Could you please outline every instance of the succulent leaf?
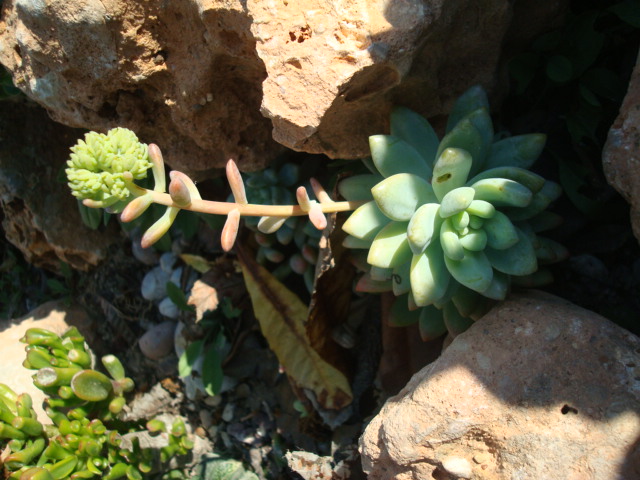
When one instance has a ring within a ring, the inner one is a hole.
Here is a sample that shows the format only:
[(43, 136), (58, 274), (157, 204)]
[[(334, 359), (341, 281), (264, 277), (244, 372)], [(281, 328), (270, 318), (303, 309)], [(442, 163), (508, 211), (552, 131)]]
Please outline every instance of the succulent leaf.
[(523, 135), (510, 137), (500, 140), (492, 145), (484, 165), (485, 170), (497, 167), (508, 166), (519, 167), (525, 169), (530, 168), (537, 159), (542, 151), (546, 142), (546, 135), (542, 134), (527, 134)]
[(372, 199), (371, 189), (384, 178), (378, 174), (362, 174), (345, 178), (338, 183), (338, 191), (342, 197), (349, 201), (366, 201)]
[(490, 287), (493, 277), (493, 271), (492, 266), (484, 252), (474, 252), (465, 250), (464, 257), (460, 260), (454, 260), (446, 256), (444, 258), (447, 267), (453, 278), (466, 287), (481, 293)]
[(453, 303), (450, 302), (443, 307), (443, 314), (444, 322), (446, 329), (451, 335), (453, 337), (455, 337), (467, 330), (473, 323), (471, 319), (460, 314)]
[(409, 173), (399, 173), (387, 178), (372, 188), (372, 193), (377, 205), (384, 214), (392, 220), (401, 221), (409, 221), (419, 206), (424, 204), (436, 201), (433, 190), (427, 181), (417, 175)]
[(467, 209), (471, 204), (474, 199), (475, 191), (472, 187), (460, 187), (450, 191), (442, 198), (440, 211), (439, 213), (442, 218), (450, 217)]
[(418, 151), (406, 142), (396, 137), (389, 135), (376, 135), (369, 137), (369, 142), (372, 158), (375, 165), (378, 170), (385, 178), (400, 173), (408, 173), (416, 175), (424, 179), (429, 179), (431, 176), (431, 168), (427, 163), (426, 159), (422, 157)]
[(497, 167), (484, 171), (476, 175), (466, 183), (472, 185), (480, 180), (492, 178), (504, 178), (513, 180), (523, 185), (530, 190), (534, 194), (542, 189), (545, 182), (544, 178), (528, 170), (517, 167)]
[(442, 224), (440, 232), (440, 242), (445, 256), (454, 260), (462, 260), (465, 255), (464, 249), (462, 245), (457, 231), (453, 228), (451, 219), (447, 218)]
[(475, 198), (479, 200), (484, 200), (491, 203), (495, 206), (503, 206), (526, 207), (531, 202), (532, 196), (532, 192), (522, 184), (512, 180), (500, 178), (481, 179), (470, 186), (475, 190)]
[(441, 141), (437, 154), (438, 159), (446, 149), (451, 148), (462, 149), (469, 153), (471, 160), (470, 172), (476, 172), (480, 167), (485, 158), (488, 147), (485, 146), (483, 137), (479, 130), (475, 127), (470, 118), (466, 117), (459, 122)]
[(497, 210), (492, 218), (485, 220), (483, 228), (487, 236), (487, 246), (497, 250), (504, 250), (514, 245), (518, 240), (518, 235), (515, 227), (509, 218), (503, 213)]
[(443, 311), (431, 305), (429, 305), (416, 311), (420, 312), (419, 321), (419, 330), (422, 341), (428, 341), (436, 339), (448, 331), (444, 321)]
[(434, 235), (438, 236), (440, 231), (441, 225), (443, 220), (439, 213), (440, 206), (436, 203), (428, 203), (419, 207), (411, 218), (407, 230), (407, 237), (413, 253), (417, 255), (423, 252), (430, 244)]
[(408, 243), (406, 233), (408, 222), (392, 222), (382, 228), (371, 244), (367, 260), (370, 265), (385, 268), (393, 268), (410, 260), (412, 253)]
[(354, 237), (366, 240), (372, 240), (379, 231), (387, 224), (391, 221), (378, 207), (375, 201), (371, 201), (362, 205), (352, 213), (342, 226), (343, 230)]
[(415, 304), (420, 307), (429, 305), (441, 298), (446, 292), (448, 284), (450, 280), (450, 275), (446, 267), (442, 250), (442, 245), (438, 242), (432, 242), (430, 246), (420, 255), (416, 255), (412, 258), (410, 275), (411, 291)]
[(390, 309), (388, 317), (388, 324), (395, 327), (402, 327), (414, 324), (418, 322), (421, 314), (421, 309), (409, 310), (406, 296), (399, 296), (395, 300)]
[(466, 183), (472, 162), (471, 155), (465, 150), (457, 148), (449, 148), (442, 151), (434, 165), (433, 176), (431, 183), (435, 194), (439, 202), (451, 190), (461, 187)]
[(435, 161), (439, 140), (434, 130), (426, 119), (415, 112), (403, 107), (395, 107), (391, 114), (391, 135), (400, 138), (410, 145), (426, 160), (428, 165), (431, 167)]
[(489, 247), (485, 250), (486, 256), (493, 267), (499, 271), (511, 275), (519, 276), (531, 274), (537, 270), (537, 260), (535, 251), (531, 242), (527, 236), (520, 229), (516, 228), (518, 240), (514, 245), (506, 249), (498, 250)]
[(482, 87), (477, 85), (470, 88), (457, 98), (449, 115), (446, 130), (447, 133), (451, 131), (462, 119), (478, 109), (484, 108), (489, 111), (489, 103), (486, 93)]
[(411, 262), (406, 262), (402, 264), (397, 266), (393, 269), (393, 273), (391, 278), (392, 282), (392, 290), (395, 296), (398, 296), (409, 293), (411, 290), (410, 276), (411, 266)]

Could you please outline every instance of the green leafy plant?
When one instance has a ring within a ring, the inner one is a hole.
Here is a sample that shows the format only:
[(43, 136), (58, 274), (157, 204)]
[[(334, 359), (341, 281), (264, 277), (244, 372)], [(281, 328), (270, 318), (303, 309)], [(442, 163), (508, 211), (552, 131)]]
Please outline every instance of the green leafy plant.
[(473, 87), (458, 99), (449, 118), (446, 135), (440, 141), (427, 120), (406, 108), (395, 108), (391, 118), (391, 135), (377, 135), (370, 137), (372, 160), (371, 173), (348, 178), (340, 183), (339, 192), (350, 201), (366, 201), (346, 221), (342, 228), (349, 234), (344, 243), (349, 248), (365, 250), (369, 270), (359, 281), (357, 288), (362, 291), (392, 291), (398, 297), (391, 311), (391, 323), (402, 325), (418, 322), (423, 339), (435, 338), (448, 331), (454, 335), (464, 330), (487, 310), (487, 300), (504, 300), (512, 282), (529, 285), (539, 285), (551, 279), (547, 270), (538, 270), (538, 263), (554, 262), (567, 256), (566, 250), (555, 242), (536, 234), (558, 224), (560, 218), (544, 209), (561, 194), (559, 186), (528, 170), (540, 154), (545, 142), (545, 135), (533, 134), (505, 138), (495, 141), (486, 95), (481, 87)]
[[(154, 464), (153, 449), (141, 448), (136, 436), (131, 441), (131, 447), (125, 447), (121, 433), (129, 432), (133, 426), (119, 420), (119, 416), (126, 404), (125, 394), (134, 388), (134, 382), (126, 376), (121, 362), (112, 354), (101, 358), (108, 375), (91, 368), (92, 358), (79, 331), (73, 326), (61, 336), (47, 330), (36, 328), (29, 329), (21, 341), (27, 344), (24, 367), (35, 370), (34, 384), (49, 396), (45, 401), (45, 410), (54, 425), (44, 425), (39, 421), (33, 408), (31, 397), (27, 394), (17, 394), (6, 385), (0, 383), (0, 449), (7, 449), (2, 459), (5, 478), (25, 480), (33, 479), (44, 480), (79, 479), (95, 478), (114, 479), (121, 478), (140, 479), (152, 471)], [(168, 431), (164, 423), (158, 420), (152, 420), (147, 423), (147, 432), (167, 435), (167, 445), (160, 449), (159, 460), (166, 463), (174, 456), (187, 454), (193, 445), (181, 420), (177, 420)]]
[(206, 313), (199, 323), (205, 333), (202, 339), (191, 342), (180, 356), (178, 364), (178, 372), (180, 377), (185, 378), (196, 372), (198, 377), (202, 382), (201, 386), (208, 395), (213, 396), (219, 394), (223, 381), (223, 361), (230, 348), (230, 344), (222, 320), (240, 317), (241, 311), (233, 306), (227, 297), (221, 299), (220, 306), (215, 311)]

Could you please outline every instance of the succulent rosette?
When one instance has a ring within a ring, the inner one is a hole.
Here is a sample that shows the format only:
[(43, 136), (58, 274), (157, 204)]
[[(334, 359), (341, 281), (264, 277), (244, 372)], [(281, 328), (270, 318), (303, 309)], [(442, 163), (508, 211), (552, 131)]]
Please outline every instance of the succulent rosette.
[(513, 282), (533, 287), (550, 281), (550, 273), (537, 267), (566, 257), (567, 251), (556, 242), (537, 234), (558, 225), (560, 217), (545, 210), (562, 193), (559, 185), (528, 170), (542, 152), (546, 138), (541, 134), (520, 135), (495, 140), (486, 92), (480, 87), (473, 87), (457, 100), (449, 118), (445, 136), (440, 140), (427, 120), (406, 108), (395, 108), (391, 116), (391, 134), (370, 136), (371, 161), (364, 161), (373, 173), (349, 177), (339, 184), (339, 192), (348, 200), (366, 202), (350, 215), (343, 227), (346, 233), (345, 246), (364, 252), (369, 269), (355, 287), (361, 291), (392, 291), (398, 297), (391, 310), (390, 321), (398, 326), (419, 322), (421, 335), (425, 340), (435, 338), (448, 331), (454, 335), (463, 331), (488, 310), (491, 300), (504, 300)]
[(124, 172), (129, 172), (133, 178), (138, 180), (146, 177), (147, 170), (153, 166), (148, 157), (147, 145), (140, 142), (135, 134), (130, 130), (118, 127), (110, 130), (105, 134), (90, 132), (86, 134), (84, 140), (79, 140), (77, 144), (71, 148), (72, 153), (67, 163), (68, 168), (65, 170), (73, 195), (80, 199), (89, 199), (100, 203), (100, 207), (109, 207), (117, 203), (126, 201), (131, 195), (124, 178)]

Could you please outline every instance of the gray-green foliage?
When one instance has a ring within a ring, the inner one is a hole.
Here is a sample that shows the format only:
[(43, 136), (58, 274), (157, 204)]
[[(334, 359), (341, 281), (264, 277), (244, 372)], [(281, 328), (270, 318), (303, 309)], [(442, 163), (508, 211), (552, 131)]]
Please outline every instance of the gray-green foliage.
[(357, 285), (361, 291), (393, 291), (398, 298), (392, 309), (391, 321), (400, 325), (418, 322), (424, 339), (434, 338), (449, 330), (453, 335), (461, 332), (487, 310), (487, 301), (504, 299), (512, 283), (539, 284), (549, 279), (549, 272), (537, 270), (539, 263), (549, 263), (565, 257), (566, 251), (559, 244), (536, 234), (558, 224), (558, 217), (546, 211), (547, 206), (561, 194), (559, 186), (528, 170), (543, 150), (545, 135), (533, 134), (503, 138), (495, 141), (486, 94), (481, 87), (473, 87), (457, 100), (450, 115), (445, 136), (440, 140), (426, 119), (405, 108), (395, 108), (391, 118), (391, 135), (376, 135), (369, 138), (373, 164), (372, 173), (348, 178), (339, 184), (340, 193), (348, 200), (366, 201), (346, 221), (343, 228), (349, 235), (344, 244), (365, 256), (370, 269)]

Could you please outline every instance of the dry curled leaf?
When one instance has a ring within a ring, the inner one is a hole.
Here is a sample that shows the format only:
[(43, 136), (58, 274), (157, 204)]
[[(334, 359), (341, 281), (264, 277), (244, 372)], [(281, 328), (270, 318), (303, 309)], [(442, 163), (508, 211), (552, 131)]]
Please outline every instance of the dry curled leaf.
[(196, 311), (196, 322), (201, 321), (205, 313), (209, 311), (214, 311), (218, 307), (219, 301), (217, 290), (212, 286), (200, 279), (195, 281), (188, 299), (187, 304), (195, 307)]
[(263, 334), (289, 376), (298, 386), (313, 391), (319, 404), (326, 409), (342, 409), (352, 401), (351, 388), (345, 375), (323, 359), (311, 345), (305, 329), (305, 322), (307, 318), (307, 307), (294, 293), (289, 290), (264, 268), (255, 262), (249, 255), (238, 249), (246, 286), (251, 298), (255, 315), (260, 324)]

